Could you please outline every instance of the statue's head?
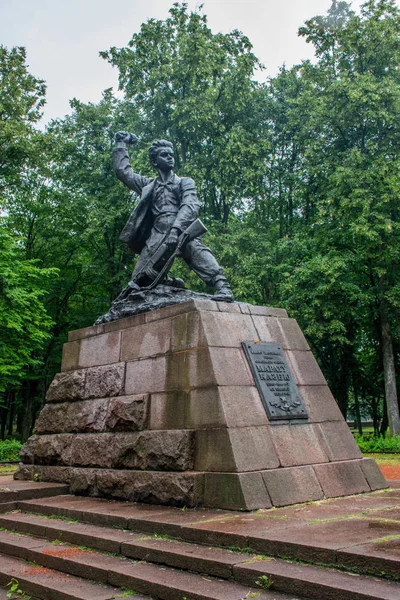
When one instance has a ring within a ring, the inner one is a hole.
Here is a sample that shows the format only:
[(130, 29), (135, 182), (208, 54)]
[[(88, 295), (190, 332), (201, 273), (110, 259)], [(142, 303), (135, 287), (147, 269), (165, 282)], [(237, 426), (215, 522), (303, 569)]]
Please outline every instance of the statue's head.
[(153, 142), (149, 150), (149, 156), (152, 166), (163, 171), (167, 170), (173, 170), (175, 162), (174, 157), (174, 150), (173, 145), (171, 142), (164, 140), (160, 140)]

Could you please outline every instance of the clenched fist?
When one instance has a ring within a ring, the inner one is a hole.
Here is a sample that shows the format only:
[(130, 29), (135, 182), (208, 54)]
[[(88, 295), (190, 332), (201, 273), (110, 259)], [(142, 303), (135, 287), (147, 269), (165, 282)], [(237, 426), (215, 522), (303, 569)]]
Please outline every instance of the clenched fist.
[(123, 143), (132, 145), (136, 144), (138, 140), (137, 136), (131, 133), (123, 131), (120, 131), (115, 134), (115, 141), (116, 143), (123, 142)]

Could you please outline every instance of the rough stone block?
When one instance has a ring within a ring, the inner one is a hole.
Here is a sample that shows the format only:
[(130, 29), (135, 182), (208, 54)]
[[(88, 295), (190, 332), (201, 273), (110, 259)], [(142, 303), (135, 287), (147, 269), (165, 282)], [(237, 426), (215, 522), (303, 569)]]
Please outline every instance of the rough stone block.
[(291, 318), (286, 319), (278, 319), (278, 324), (281, 329), (283, 338), (283, 348), (287, 350), (294, 350), (309, 351), (310, 349), (306, 339), (299, 326), (296, 320)]
[(109, 431), (141, 431), (147, 427), (149, 410), (149, 394), (143, 394), (139, 395), (114, 397), (109, 400), (107, 414), (105, 420), (105, 429)]
[(86, 370), (76, 370), (71, 372), (59, 373), (55, 376), (47, 391), (46, 398), (46, 402), (63, 402), (73, 400), (84, 399), (84, 393), (86, 377)]
[(52, 482), (70, 485), (72, 469), (69, 467), (53, 466), (31, 465), (21, 465), (14, 477), (14, 479), (21, 480), (29, 480), (27, 481), (36, 480), (42, 482)]
[(194, 452), (194, 439), (193, 432), (189, 431), (172, 431), (148, 431), (136, 434), (129, 438), (127, 434), (116, 434), (122, 436), (118, 441), (119, 448), (118, 451), (118, 457), (112, 466), (118, 468), (124, 468), (146, 470), (169, 471), (188, 471), (193, 470)]
[(74, 435), (72, 434), (56, 434), (52, 435), (35, 435), (30, 437), (23, 447), (20, 454), (22, 461), (26, 464), (36, 464), (51, 465), (64, 464), (64, 449), (71, 445)]
[(164, 504), (176, 506), (196, 506), (203, 503), (204, 475), (200, 473), (171, 473), (127, 471), (99, 470), (97, 474), (97, 488), (99, 496), (117, 499), (127, 500), (131, 502), (145, 502), (155, 504)]
[(147, 323), (123, 330), (122, 332), (121, 351), (121, 361), (132, 361), (141, 358), (147, 358), (167, 353), (170, 349), (171, 343), (171, 319), (164, 319), (164, 320)]
[(231, 313), (226, 312), (222, 313), (209, 312), (201, 314), (201, 318), (204, 331), (205, 340), (208, 346), (216, 346), (230, 348), (241, 348), (242, 341), (259, 339), (256, 329), (250, 315)]
[(288, 360), (295, 382), (299, 385), (327, 385), (326, 381), (311, 351), (300, 351), (297, 350), (293, 351), (287, 351), (286, 353)]
[(271, 469), (279, 467), (279, 460), (277, 456), (270, 436), (269, 427), (252, 427), (229, 429), (220, 429), (200, 430), (196, 432), (196, 448), (195, 469), (199, 471), (238, 472), (258, 471), (265, 469)]
[(262, 508), (271, 508), (271, 502), (264, 484), (262, 476), (260, 472), (252, 473), (205, 473), (204, 504), (208, 507), (214, 507), (231, 510), (256, 510)]
[(32, 436), (24, 447), (22, 456), (25, 463), (32, 464), (108, 468), (125, 468), (136, 469), (183, 471), (193, 469), (194, 446), (193, 432), (187, 431), (147, 431), (139, 433), (62, 434)]
[(299, 467), (275, 469), (270, 471), (266, 471), (262, 473), (264, 481), (273, 505), (276, 507), (285, 506), (292, 504), (306, 502), (310, 500), (316, 501), (323, 498), (323, 493), (312, 466), (306, 466), (304, 467)]
[[(97, 470), (90, 468), (77, 468), (72, 467), (61, 476), (67, 477), (70, 488), (70, 492), (73, 494), (82, 494), (92, 496), (97, 496)], [(48, 477), (48, 473), (43, 475)]]
[(362, 454), (347, 424), (343, 421), (336, 421), (334, 422), (328, 422), (316, 425), (317, 430), (319, 429), (323, 446), (326, 453), (330, 461), (332, 462), (362, 458)]
[(92, 367), (102, 365), (109, 365), (113, 363), (118, 363), (120, 360), (121, 331), (114, 331), (108, 333), (83, 339), (80, 343), (79, 364), (80, 367)]
[(35, 434), (68, 433), (92, 433), (108, 431), (139, 431), (144, 429), (147, 423), (148, 415), (148, 395), (141, 395), (137, 396), (124, 396), (107, 399), (94, 399), (69, 403), (47, 404), (42, 410), (35, 424)]
[(124, 391), (125, 363), (120, 363), (118, 364), (106, 365), (87, 369), (85, 391), (84, 395), (86, 399), (93, 398), (103, 398), (113, 396), (123, 395)]
[(286, 467), (306, 465), (328, 462), (328, 458), (322, 447), (313, 425), (307, 423), (298, 425), (275, 425), (271, 427), (271, 433), (274, 444), (282, 466)]
[(348, 461), (344, 462), (332, 463), (321, 465), (316, 465), (313, 467), (325, 496), (328, 498), (357, 494), (369, 491), (371, 491), (361, 467), (361, 461)]
[[(102, 433), (100, 434), (79, 434), (73, 435), (68, 445), (65, 446), (58, 460), (58, 464), (68, 466), (96, 467), (107, 468), (112, 468), (119, 458), (120, 439), (117, 438), (117, 434)], [(124, 434), (133, 436), (134, 434)]]
[(372, 491), (389, 487), (389, 485), (382, 473), (376, 461), (372, 459), (366, 458), (360, 462), (361, 467), (369, 485)]
[(162, 429), (186, 429), (185, 418), (188, 401), (188, 393), (183, 391), (176, 391), (168, 393), (156, 393), (151, 395), (150, 406), (149, 429), (153, 430)]
[(48, 404), (44, 406), (35, 424), (35, 434), (41, 434), (65, 433), (76, 432), (100, 432), (105, 430), (105, 420), (108, 408), (109, 399), (100, 399), (98, 400), (79, 401), (72, 403), (66, 403)]
[(304, 400), (307, 410), (310, 422), (340, 421), (344, 421), (343, 416), (334, 398), (327, 385), (321, 386), (298, 386), (298, 391)]
[(61, 371), (65, 372), (78, 369), (80, 365), (79, 364), (79, 358), (81, 341), (79, 340), (77, 341), (69, 342), (63, 345)]

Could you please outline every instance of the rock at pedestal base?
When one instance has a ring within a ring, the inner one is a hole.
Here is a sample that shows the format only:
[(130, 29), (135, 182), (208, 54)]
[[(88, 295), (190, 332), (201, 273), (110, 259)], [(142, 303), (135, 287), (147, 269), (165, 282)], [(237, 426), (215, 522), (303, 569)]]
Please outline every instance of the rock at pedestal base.
[[(178, 301), (169, 306), (113, 321), (113, 315), (93, 327), (71, 332), (63, 353), (62, 373), (57, 374), (47, 392), (47, 401), (36, 423), (35, 434), (26, 444), (21, 455), (23, 462), (15, 478), (68, 483), (73, 493), (143, 502), (182, 506), (205, 506), (236, 510), (253, 510), (366, 492), (386, 487), (386, 482), (373, 459), (363, 459), (298, 325), (284, 310), (237, 303), (216, 302), (203, 296), (184, 302), (181, 289), (176, 292)], [(307, 412), (307, 418), (269, 420), (242, 346), (243, 341), (261, 341), (279, 344)]]

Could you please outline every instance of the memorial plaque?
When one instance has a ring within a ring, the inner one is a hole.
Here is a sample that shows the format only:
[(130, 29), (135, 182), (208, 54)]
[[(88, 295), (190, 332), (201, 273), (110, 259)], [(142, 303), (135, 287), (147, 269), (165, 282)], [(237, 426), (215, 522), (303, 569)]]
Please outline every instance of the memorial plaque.
[(268, 416), (269, 420), (306, 419), (308, 416), (304, 402), (298, 391), (297, 386), (293, 378), (281, 346), (273, 343), (244, 341), (242, 345), (249, 363), (260, 395)]

